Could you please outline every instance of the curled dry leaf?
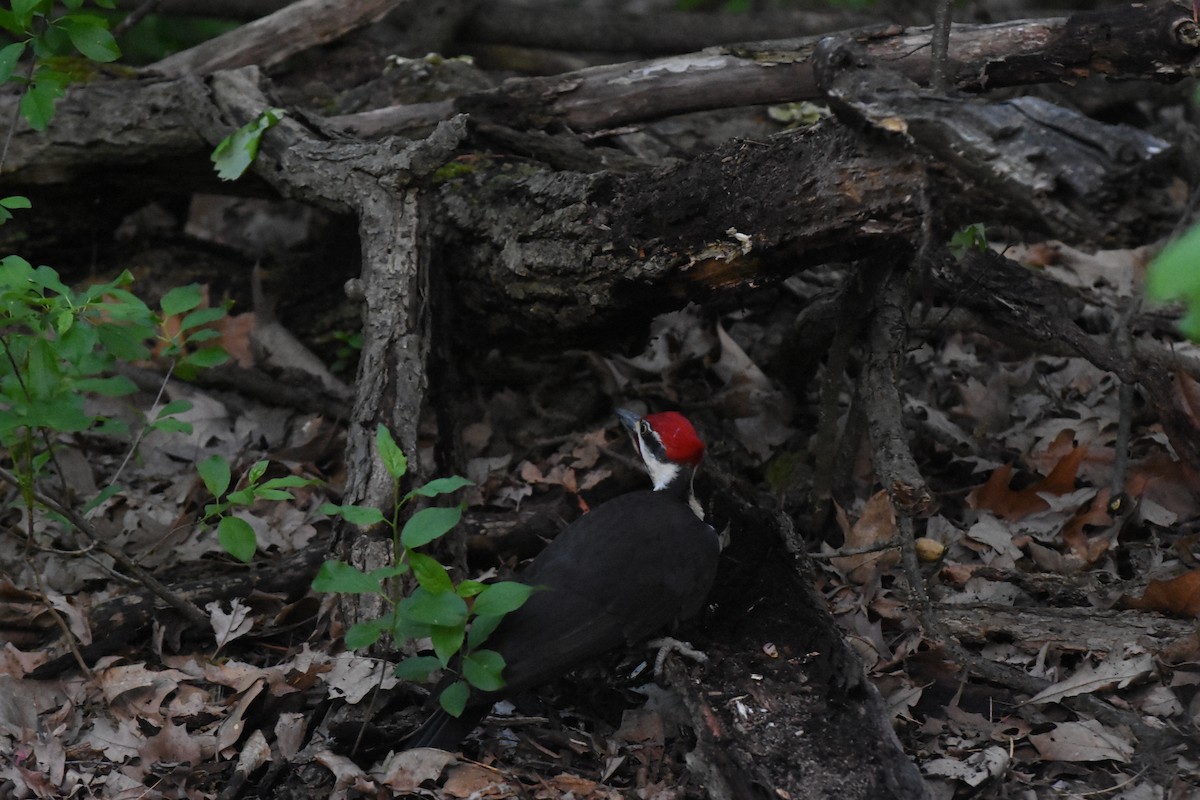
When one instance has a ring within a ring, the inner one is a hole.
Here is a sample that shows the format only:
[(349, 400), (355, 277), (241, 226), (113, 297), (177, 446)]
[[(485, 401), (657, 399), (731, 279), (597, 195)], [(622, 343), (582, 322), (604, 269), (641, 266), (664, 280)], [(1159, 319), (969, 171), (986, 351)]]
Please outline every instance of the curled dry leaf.
[(1113, 653), (1101, 663), (1094, 666), (1088, 664), (1076, 670), (1071, 676), (1048, 687), (1025, 703), (1030, 704), (1056, 702), (1067, 697), (1114, 688), (1124, 688), (1134, 681), (1152, 675), (1155, 669), (1152, 655), (1131, 646), (1122, 653)]
[[(880, 491), (868, 500), (858, 521), (850, 527), (842, 509), (838, 508), (838, 521), (844, 532), (844, 550), (859, 550), (881, 544), (895, 537), (897, 532), (895, 511), (886, 491)], [(867, 553), (832, 558), (831, 562), (836, 568), (846, 573), (854, 583), (865, 584), (882, 570), (890, 567), (899, 562), (900, 554), (898, 547)]]

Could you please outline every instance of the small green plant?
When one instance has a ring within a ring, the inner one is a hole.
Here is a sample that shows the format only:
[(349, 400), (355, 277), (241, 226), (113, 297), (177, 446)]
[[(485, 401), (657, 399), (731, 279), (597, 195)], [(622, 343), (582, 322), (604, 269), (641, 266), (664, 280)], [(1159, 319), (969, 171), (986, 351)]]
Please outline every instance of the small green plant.
[(970, 249), (984, 251), (988, 246), (983, 223), (976, 223), (967, 226), (953, 234), (949, 242), (949, 248), (957, 259), (962, 259)]
[(254, 529), (246, 521), (231, 514), (231, 510), (239, 507), (249, 509), (257, 500), (282, 501), (294, 500), (291, 489), (315, 485), (316, 481), (293, 475), (262, 480), (270, 463), (265, 460), (258, 461), (247, 471), (243, 487), (231, 492), (232, 471), (229, 462), (218, 454), (199, 463), (197, 467), (204, 484), (216, 501), (205, 506), (204, 521), (217, 520), (218, 541), (226, 552), (246, 564), (252, 559), (257, 549), (257, 539)]
[(1152, 261), (1146, 279), (1145, 288), (1148, 299), (1164, 302), (1176, 300), (1183, 302), (1186, 309), (1184, 317), (1178, 323), (1181, 332), (1193, 341), (1200, 341), (1200, 225), (1196, 225), (1167, 247)]
[[(118, 363), (145, 360), (151, 356), (151, 344), (157, 340), (162, 355), (181, 367), (197, 369), (225, 358), (223, 350), (209, 346), (187, 353), (187, 349), (210, 334), (195, 328), (213, 314), (195, 312), (183, 318), (174, 334), (165, 334), (164, 319), (199, 304), (201, 293), (198, 286), (181, 287), (165, 295), (157, 315), (128, 290), (133, 277), (126, 271), (112, 281), (75, 291), (63, 284), (56, 271), (46, 266), (34, 267), (16, 255), (0, 259), (0, 447), (8, 451), (27, 494), (50, 460), (56, 435), (88, 430), (99, 433), (128, 433), (126, 424), (119, 420), (93, 416), (84, 408), (87, 395), (126, 396), (138, 388), (127, 378), (114, 373)], [(191, 406), (181, 401), (162, 407), (144, 430), (185, 430), (191, 427), (173, 417)], [(99, 500), (117, 491), (111, 486)]]
[[(389, 612), (380, 618), (356, 624), (348, 630), (344, 641), (352, 650), (372, 645), (386, 634), (398, 643), (420, 639), (431, 640), (434, 656), (410, 656), (396, 665), (396, 676), (411, 680), (425, 680), (437, 670), (455, 670), (459, 677), (440, 692), (439, 703), (449, 714), (460, 716), (469, 698), (471, 686), (488, 692), (503, 688), (504, 659), (498, 652), (481, 647), (505, 615), (523, 605), (535, 588), (512, 580), (486, 584), (472, 580), (454, 581), (445, 567), (434, 558), (416, 549), (440, 539), (461, 520), (462, 506), (445, 507), (431, 506), (416, 511), (400, 526), (401, 511), (417, 497), (431, 499), (472, 485), (467, 479), (457, 476), (435, 479), (400, 497), (399, 481), (407, 472), (407, 460), (385, 426), (379, 425), (376, 434), (377, 451), (392, 478), (396, 499), (390, 517), (375, 508), (327, 504), (322, 510), (360, 526), (386, 525), (392, 533), (394, 564), (366, 572), (342, 561), (326, 561), (312, 584), (315, 591), (376, 594), (391, 606)], [(390, 581), (411, 572), (418, 586), (407, 597), (397, 598), (389, 589)]]
[[(0, 48), (0, 83), (15, 81), (25, 86), (20, 103), (20, 113), (34, 130), (43, 130), (53, 118), (57, 100), (62, 97), (68, 84), (80, 76), (80, 71), (63, 58), (77, 53), (94, 62), (107, 63), (120, 57), (120, 50), (108, 29), (108, 23), (103, 17), (82, 12), (85, 0), (63, 0), (64, 13), (60, 13), (60, 6), (51, 0), (12, 0), (9, 8), (0, 8), (0, 27), (18, 40)], [(18, 75), (17, 68), (27, 51), (34, 53), (27, 70)], [(96, 7), (114, 9), (113, 0), (95, 0)]]

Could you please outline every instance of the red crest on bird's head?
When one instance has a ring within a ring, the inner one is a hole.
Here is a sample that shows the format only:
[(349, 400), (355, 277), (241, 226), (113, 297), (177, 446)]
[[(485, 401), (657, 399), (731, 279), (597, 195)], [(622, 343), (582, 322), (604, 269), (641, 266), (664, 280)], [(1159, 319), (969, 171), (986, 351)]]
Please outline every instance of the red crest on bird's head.
[(692, 425), (684, 416), (676, 412), (663, 412), (648, 415), (644, 418), (661, 440), (667, 458), (672, 462), (696, 465), (701, 461), (706, 448)]

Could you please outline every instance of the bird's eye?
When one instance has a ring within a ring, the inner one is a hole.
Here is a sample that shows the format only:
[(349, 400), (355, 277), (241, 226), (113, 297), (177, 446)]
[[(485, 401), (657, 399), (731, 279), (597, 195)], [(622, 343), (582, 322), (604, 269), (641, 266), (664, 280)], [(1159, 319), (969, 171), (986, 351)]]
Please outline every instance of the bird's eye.
[(652, 429), (650, 425), (646, 420), (642, 420), (639, 424), (639, 432), (644, 435), (647, 435), (651, 433)]

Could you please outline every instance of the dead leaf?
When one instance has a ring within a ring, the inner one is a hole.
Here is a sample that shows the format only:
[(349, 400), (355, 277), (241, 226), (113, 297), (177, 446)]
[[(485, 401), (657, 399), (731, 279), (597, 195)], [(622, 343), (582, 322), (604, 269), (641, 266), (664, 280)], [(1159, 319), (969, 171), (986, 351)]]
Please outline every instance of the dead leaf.
[(250, 608), (242, 603), (240, 599), (234, 597), (230, 603), (230, 613), (225, 613), (221, 608), (221, 603), (217, 601), (210, 602), (205, 607), (209, 613), (210, 621), (218, 651), (227, 643), (248, 633), (253, 628), (253, 621)]
[(149, 765), (161, 762), (197, 764), (201, 761), (203, 755), (200, 744), (187, 730), (185, 726), (167, 723), (157, 735), (147, 740), (139, 750), (139, 756)]
[(967, 502), (972, 508), (989, 510), (1002, 518), (1015, 521), (1036, 512), (1048, 509), (1050, 505), (1040, 494), (1063, 495), (1074, 490), (1075, 479), (1080, 464), (1087, 452), (1087, 445), (1082, 445), (1074, 448), (1060, 459), (1052, 471), (1045, 477), (1021, 490), (1014, 490), (1009, 487), (1013, 469), (1012, 465), (1005, 465), (996, 469), (985, 483), (971, 492)]
[(1120, 601), (1127, 608), (1156, 611), (1183, 617), (1200, 617), (1200, 570), (1194, 570), (1169, 580), (1153, 580), (1146, 588), (1141, 598), (1133, 598), (1123, 595)]
[(447, 796), (457, 798), (484, 797), (503, 797), (512, 796), (503, 775), (495, 770), (479, 764), (461, 763), (450, 766), (446, 771), (446, 778), (440, 790)]
[(1079, 557), (1087, 565), (1094, 564), (1107, 550), (1111, 542), (1111, 537), (1105, 532), (1090, 538), (1084, 530), (1086, 526), (1110, 526), (1114, 523), (1108, 512), (1110, 490), (1106, 487), (1097, 492), (1088, 508), (1076, 514), (1063, 529), (1062, 534), (1063, 540), (1073, 554)]
[(1009, 765), (1009, 756), (1005, 750), (997, 746), (990, 746), (963, 760), (944, 758), (934, 759), (924, 764), (923, 769), (926, 774), (958, 780), (972, 787), (976, 787), (988, 780), (1002, 775)]
[[(881, 490), (868, 500), (860, 518), (850, 527), (843, 512), (838, 507), (838, 519), (845, 537), (844, 550), (858, 550), (880, 544), (896, 537), (897, 531), (895, 511), (886, 491)], [(852, 581), (859, 584), (865, 584), (881, 571), (898, 563), (900, 556), (898, 547), (875, 552), (831, 558), (831, 563)]]
[(1087, 664), (1077, 669), (1071, 676), (1048, 687), (1027, 701), (1022, 705), (1057, 702), (1065, 698), (1093, 692), (1125, 687), (1135, 680), (1154, 674), (1154, 663), (1151, 655), (1130, 645), (1124, 652), (1112, 654), (1098, 665)]
[(419, 747), (392, 754), (377, 768), (371, 770), (371, 775), (379, 782), (399, 793), (416, 792), (425, 781), (436, 781), (447, 767), (458, 760), (454, 754), (434, 748)]
[(1061, 722), (1053, 730), (1039, 734), (1031, 734), (1028, 738), (1044, 759), (1069, 762), (1087, 762), (1107, 760), (1126, 762), (1133, 756), (1134, 747), (1128, 735), (1123, 735), (1115, 729), (1106, 727), (1094, 719), (1080, 722)]

